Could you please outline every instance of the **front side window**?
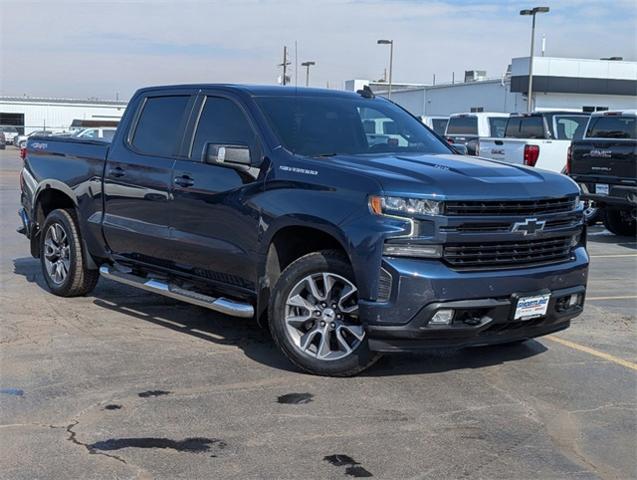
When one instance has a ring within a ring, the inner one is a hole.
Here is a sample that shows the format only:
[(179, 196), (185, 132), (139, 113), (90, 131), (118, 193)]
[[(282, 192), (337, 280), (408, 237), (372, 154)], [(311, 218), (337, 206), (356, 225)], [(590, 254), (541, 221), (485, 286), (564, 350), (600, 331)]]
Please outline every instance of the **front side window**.
[(451, 135), (478, 135), (478, 120), (476, 116), (470, 116), (466, 115), (464, 116), (450, 117), (446, 131), (446, 134)]
[(600, 116), (591, 120), (591, 124), (585, 136), (593, 138), (607, 138), (630, 139), (637, 139), (637, 117), (621, 116)]
[(240, 108), (231, 100), (219, 97), (207, 97), (202, 110), (194, 139), (191, 157), (195, 160), (200, 160), (206, 143), (213, 143), (231, 145), (245, 145), (250, 147), (254, 146), (256, 138), (248, 120)]
[(171, 96), (150, 97), (146, 99), (133, 136), (132, 145), (135, 149), (144, 154), (162, 156), (171, 156), (177, 151), (179, 141), (181, 137), (181, 127), (190, 97), (185, 95)]
[(282, 144), (291, 152), (309, 156), (327, 156), (337, 154), (412, 153), (433, 153), (450, 154), (450, 149), (419, 121), (398, 107), (382, 99), (367, 99), (358, 97), (328, 96), (273, 96), (257, 98), (257, 101)]

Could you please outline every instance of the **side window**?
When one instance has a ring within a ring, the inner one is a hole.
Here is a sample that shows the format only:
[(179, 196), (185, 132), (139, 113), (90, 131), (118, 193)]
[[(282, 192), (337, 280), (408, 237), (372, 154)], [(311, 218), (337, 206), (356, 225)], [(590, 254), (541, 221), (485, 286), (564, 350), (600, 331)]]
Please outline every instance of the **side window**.
[(144, 154), (162, 156), (172, 156), (178, 147), (178, 142), (181, 137), (181, 126), (188, 102), (190, 98), (187, 94), (178, 96), (172, 96), (150, 97), (146, 99), (133, 136), (132, 143), (133, 147)]
[(506, 125), (507, 125), (507, 117), (490, 117), (488, 118), (490, 129), (490, 136), (493, 137), (500, 138), (504, 137)]
[(201, 157), (205, 143), (235, 144), (246, 145), (254, 147), (256, 138), (248, 120), (239, 107), (229, 99), (217, 97), (207, 97), (199, 120), (193, 144), (191, 156), (193, 160), (198, 161)]

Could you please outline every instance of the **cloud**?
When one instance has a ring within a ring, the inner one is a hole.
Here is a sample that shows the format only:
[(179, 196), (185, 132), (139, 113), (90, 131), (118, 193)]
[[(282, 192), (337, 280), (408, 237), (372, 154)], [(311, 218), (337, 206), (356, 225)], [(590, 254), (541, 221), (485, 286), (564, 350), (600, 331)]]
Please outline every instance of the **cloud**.
[[(298, 40), (298, 61), (312, 60), (318, 63), (312, 70), (312, 84), (341, 88), (344, 80), (352, 78), (379, 78), (388, 63), (388, 48), (376, 45), (377, 38), (391, 38), (395, 40), (394, 80), (409, 82), (430, 82), (434, 73), (439, 81), (462, 77), (463, 70), (486, 69), (491, 77), (501, 75), (512, 57), (528, 55), (530, 27), (529, 17), (519, 17), (519, 9), (529, 6), (527, 1), (467, 0), (338, 0), (141, 1), (4, 1), (0, 27), (0, 92), (5, 95), (22, 94), (74, 97), (97, 96), (107, 98), (130, 96), (137, 87), (152, 84), (204, 82), (273, 83), (279, 75), (283, 44), (289, 45), (294, 62), (294, 42)], [(583, 0), (548, 0), (552, 12), (538, 17), (537, 39), (547, 36), (547, 55), (593, 58), (616, 55), (635, 60), (637, 52), (637, 9), (633, 0), (606, 2)]]

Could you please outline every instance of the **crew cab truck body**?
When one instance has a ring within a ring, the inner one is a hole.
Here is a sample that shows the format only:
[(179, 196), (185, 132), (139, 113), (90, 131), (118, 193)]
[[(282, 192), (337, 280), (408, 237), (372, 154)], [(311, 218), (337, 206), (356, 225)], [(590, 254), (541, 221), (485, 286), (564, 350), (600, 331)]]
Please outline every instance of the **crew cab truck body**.
[[(582, 311), (587, 279), (588, 260), (577, 185), (566, 176), (454, 154), (452, 148), (404, 110), (366, 90), (358, 94), (315, 89), (222, 85), (192, 85), (141, 89), (131, 100), (112, 143), (48, 137), (29, 139), (22, 178), (22, 232), (30, 238), (32, 254), (41, 259), (45, 281), (53, 293), (64, 296), (88, 294), (96, 284), (98, 275), (239, 317), (255, 317), (269, 328), (276, 343), (292, 362), (308, 372), (329, 375), (352, 375), (372, 364), (382, 352), (408, 351), (439, 346), (462, 346), (514, 342), (561, 330)], [(393, 123), (391, 136), (381, 143), (365, 130), (366, 121), (380, 118)]]
[(562, 173), (565, 169), (567, 151), (572, 139), (581, 138), (590, 114), (574, 112), (538, 112), (527, 114), (514, 114), (508, 119), (505, 130), (504, 138), (489, 138), (481, 139), (479, 148), (481, 157), (517, 164), (540, 168)]
[(593, 202), (599, 208), (604, 210), (604, 222), (607, 229), (616, 234), (636, 236), (637, 232), (636, 212), (637, 206), (637, 110), (597, 112), (592, 114), (583, 138), (572, 142), (568, 156), (568, 174), (581, 185), (582, 199)]
[(496, 112), (476, 112), (474, 113), (459, 113), (451, 115), (447, 124), (444, 135), (449, 143), (455, 145), (465, 145), (469, 155), (475, 156), (479, 155), (479, 144), (481, 138), (492, 137), (499, 137), (504, 135), (504, 130), (509, 114)]

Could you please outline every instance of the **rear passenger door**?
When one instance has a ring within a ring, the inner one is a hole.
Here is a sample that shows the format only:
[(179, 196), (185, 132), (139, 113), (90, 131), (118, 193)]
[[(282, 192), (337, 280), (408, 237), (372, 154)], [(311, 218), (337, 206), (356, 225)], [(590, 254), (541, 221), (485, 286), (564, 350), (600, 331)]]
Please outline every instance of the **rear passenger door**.
[(206, 143), (249, 145), (253, 162), (260, 158), (261, 150), (254, 126), (241, 104), (234, 97), (214, 92), (208, 92), (201, 95), (196, 105), (190, 130), (194, 132), (188, 150), (188, 158), (175, 161), (173, 172), (173, 198), (171, 212), (171, 237), (174, 247), (171, 256), (177, 269), (208, 280), (220, 286), (243, 290), (247, 293), (256, 291), (257, 239), (259, 213), (248, 200), (262, 189), (262, 181), (258, 181), (259, 170), (243, 171), (208, 163), (203, 160), (203, 154)]
[(108, 246), (114, 254), (130, 260), (157, 265), (166, 265), (172, 254), (169, 230), (169, 214), (173, 163), (180, 150), (186, 124), (196, 96), (186, 91), (170, 93), (150, 93), (141, 100), (128, 131), (111, 149), (105, 168), (104, 182), (105, 210), (103, 229)]

